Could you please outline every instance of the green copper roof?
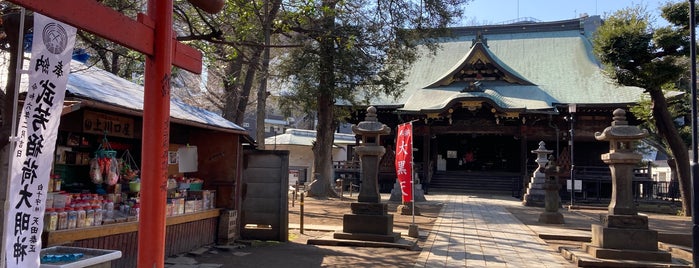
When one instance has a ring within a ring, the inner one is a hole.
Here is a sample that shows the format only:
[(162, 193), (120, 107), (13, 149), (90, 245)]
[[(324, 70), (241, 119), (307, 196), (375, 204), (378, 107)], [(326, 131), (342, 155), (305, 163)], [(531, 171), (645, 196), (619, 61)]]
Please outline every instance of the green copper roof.
[(580, 27), (572, 21), (564, 21), (558, 27), (556, 22), (544, 24), (550, 28), (543, 30), (528, 30), (526, 25), (509, 26), (508, 30), (488, 31), (488, 27), (480, 27), (488, 55), (499, 69), (529, 83), (522, 84), (502, 80), (492, 81), (486, 80), (480, 81), (480, 91), (464, 90), (469, 86), (469, 82), (455, 81), (445, 84), (445, 78), (463, 66), (478, 36), (472, 31), (461, 31), (467, 33), (445, 40), (435, 55), (425, 50), (421, 59), (412, 66), (408, 73), (406, 89), (401, 98), (394, 100), (390, 99), (376, 100), (374, 105), (403, 105), (403, 111), (435, 111), (448, 108), (449, 104), (456, 101), (477, 99), (487, 101), (504, 109), (551, 110), (554, 104), (576, 103), (581, 104), (599, 104), (632, 103), (639, 100), (643, 90), (636, 87), (618, 86), (603, 74), (602, 67), (592, 54), (591, 43), (580, 21)]

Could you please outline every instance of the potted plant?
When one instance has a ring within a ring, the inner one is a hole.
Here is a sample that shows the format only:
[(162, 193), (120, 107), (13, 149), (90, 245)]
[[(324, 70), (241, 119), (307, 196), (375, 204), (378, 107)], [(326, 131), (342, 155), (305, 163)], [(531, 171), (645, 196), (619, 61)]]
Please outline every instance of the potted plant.
[(119, 162), (120, 164), (120, 174), (122, 182), (128, 182), (129, 188), (132, 192), (140, 192), (140, 180), (139, 175), (140, 171), (138, 168), (138, 166), (133, 158), (130, 154), (128, 150), (126, 150), (123, 155)]

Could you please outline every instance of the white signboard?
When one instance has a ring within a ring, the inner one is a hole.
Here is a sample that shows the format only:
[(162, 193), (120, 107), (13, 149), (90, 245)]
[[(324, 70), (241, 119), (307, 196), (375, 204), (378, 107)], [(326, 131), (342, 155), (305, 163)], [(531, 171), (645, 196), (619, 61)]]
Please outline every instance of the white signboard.
[(10, 175), (8, 204), (9, 208), (6, 215), (5, 252), (7, 267), (39, 267), (40, 263), (41, 238), (47, 190), (60, 118), (62, 110), (76, 32), (75, 28), (34, 12), (34, 31), (32, 47), (32, 57), (29, 68), (29, 80), (26, 99), (20, 115), (16, 136), (18, 140), (11, 156), (12, 166)]
[(196, 146), (188, 146), (184, 147), (180, 147), (177, 153), (178, 159), (178, 163), (179, 167), (178, 169), (179, 173), (194, 172), (198, 171), (198, 154)]
[[(575, 191), (578, 192), (582, 192), (582, 180), (575, 180), (575, 185), (574, 183)], [(567, 182), (567, 190), (570, 191), (571, 189), (571, 180), (566, 180)]]

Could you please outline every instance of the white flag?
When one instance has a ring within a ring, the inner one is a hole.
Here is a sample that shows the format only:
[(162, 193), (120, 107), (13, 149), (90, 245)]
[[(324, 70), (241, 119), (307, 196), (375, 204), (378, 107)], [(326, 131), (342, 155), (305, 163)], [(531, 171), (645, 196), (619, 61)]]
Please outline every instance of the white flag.
[(28, 88), (24, 106), (20, 112), (20, 117), (16, 135), (18, 139), (11, 158), (12, 164), (9, 186), (9, 211), (7, 211), (5, 226), (6, 230), (5, 251), (7, 267), (39, 267), (40, 261), (41, 239), (48, 183), (53, 160), (56, 138), (62, 110), (76, 32), (75, 28), (34, 12), (34, 30), (31, 62), (29, 68)]

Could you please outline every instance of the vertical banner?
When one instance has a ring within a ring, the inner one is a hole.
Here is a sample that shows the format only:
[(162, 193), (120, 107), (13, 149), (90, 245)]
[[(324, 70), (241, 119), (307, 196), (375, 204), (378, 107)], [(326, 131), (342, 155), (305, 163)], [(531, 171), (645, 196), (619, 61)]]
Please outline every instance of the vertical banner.
[(396, 141), (395, 163), (397, 178), (400, 184), (402, 195), (402, 202), (412, 202), (412, 152), (413, 143), (412, 134), (412, 123), (406, 123), (398, 126)]
[(5, 254), (7, 267), (39, 267), (40, 261), (41, 240), (48, 183), (52, 165), (58, 127), (62, 110), (76, 32), (75, 28), (34, 12), (34, 36), (32, 44), (32, 55), (30, 64), (27, 94), (20, 116), (16, 135), (17, 141), (11, 157), (12, 167), (10, 174), (8, 207), (5, 225)]

